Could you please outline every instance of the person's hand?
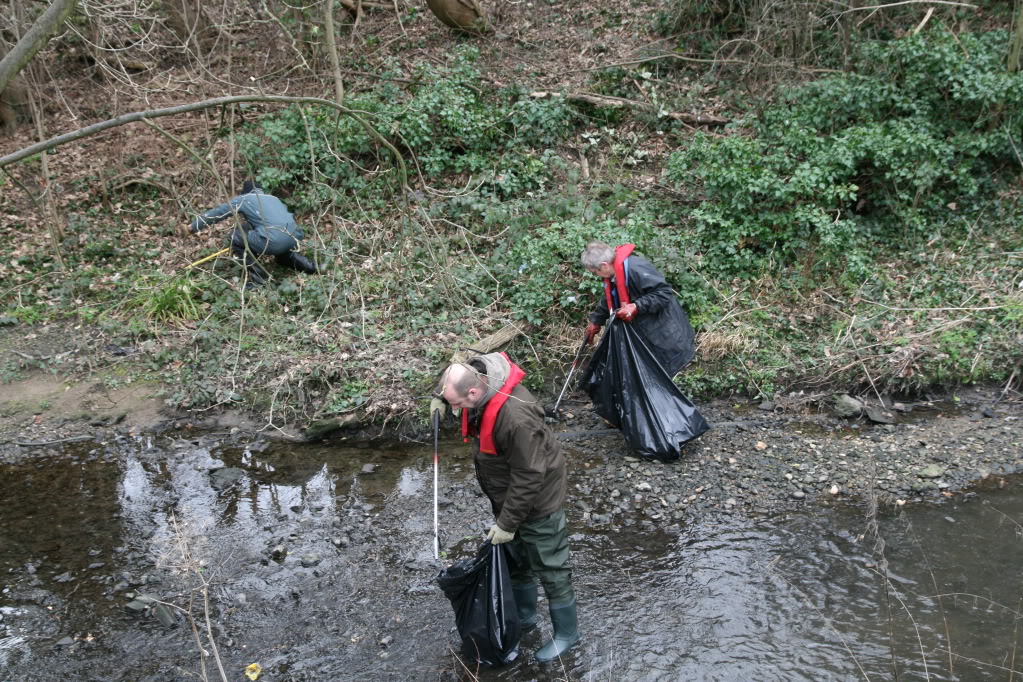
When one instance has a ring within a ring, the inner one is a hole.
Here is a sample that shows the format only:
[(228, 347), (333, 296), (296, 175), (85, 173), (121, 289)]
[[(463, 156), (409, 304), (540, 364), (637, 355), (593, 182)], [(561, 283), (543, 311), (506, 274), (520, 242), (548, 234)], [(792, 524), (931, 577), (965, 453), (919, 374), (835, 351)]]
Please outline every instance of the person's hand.
[(190, 225), (185, 224), (177, 226), (176, 231), (179, 237), (185, 238), (189, 237), (193, 234)]
[(432, 422), (434, 412), (439, 412), (440, 416), (440, 419), (443, 419), (446, 409), (446, 404), (440, 397), (435, 397), (431, 399), (429, 409), (429, 415)]
[(616, 313), (617, 318), (626, 322), (631, 322), (635, 317), (637, 313), (637, 306), (633, 303), (629, 303), (620, 307)]
[(516, 534), (502, 530), (495, 522), (489, 530), (486, 538), (491, 541), (492, 544), (496, 545), (506, 543), (512, 540)]
[(585, 340), (588, 344), (592, 345), (596, 336), (600, 331), (601, 325), (597, 324), (591, 321), (586, 328), (585, 333)]

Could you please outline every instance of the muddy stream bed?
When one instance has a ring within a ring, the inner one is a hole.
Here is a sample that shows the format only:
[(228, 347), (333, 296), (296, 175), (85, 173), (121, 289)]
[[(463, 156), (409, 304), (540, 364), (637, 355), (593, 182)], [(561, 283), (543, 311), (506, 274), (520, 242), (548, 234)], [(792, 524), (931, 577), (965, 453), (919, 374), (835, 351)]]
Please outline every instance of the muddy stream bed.
[[(711, 415), (731, 425), (708, 434), (678, 464), (655, 464), (627, 458), (618, 435), (586, 437), (591, 421), (562, 425), (571, 463), (569, 517), (583, 643), (560, 663), (540, 666), (527, 653), (540, 644), (540, 634), (527, 635), (519, 661), (499, 670), (466, 669), (458, 657), (451, 608), (433, 584), (439, 565), (432, 557), (432, 450), (423, 445), (386, 443), (286, 445), (236, 433), (124, 437), (33, 450), (0, 466), (0, 680), (182, 680), (219, 679), (218, 656), (229, 680), (245, 680), (245, 667), (258, 662), (262, 680), (747, 680), (873, 680), (904, 679), (1006, 680), (1023, 669), (1023, 538), (1019, 406), (1006, 406), (991, 418), (938, 414), (889, 428), (795, 421), (760, 415)], [(465, 445), (446, 437), (441, 450), (441, 527), (448, 562), (474, 552), (492, 516), (478, 493)]]

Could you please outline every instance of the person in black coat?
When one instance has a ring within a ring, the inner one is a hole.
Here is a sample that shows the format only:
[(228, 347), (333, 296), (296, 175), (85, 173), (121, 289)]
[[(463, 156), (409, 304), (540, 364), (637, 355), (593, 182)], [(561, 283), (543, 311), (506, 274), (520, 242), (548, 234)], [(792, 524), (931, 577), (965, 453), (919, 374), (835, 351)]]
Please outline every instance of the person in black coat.
[(613, 248), (603, 242), (595, 241), (587, 245), (581, 256), (581, 263), (589, 272), (604, 279), (605, 292), (595, 309), (589, 314), (585, 337), (590, 344), (613, 312), (618, 319), (632, 324), (655, 355), (668, 375), (673, 377), (692, 360), (695, 354), (695, 334), (687, 315), (663, 275), (647, 260), (633, 253), (634, 245), (626, 244)]

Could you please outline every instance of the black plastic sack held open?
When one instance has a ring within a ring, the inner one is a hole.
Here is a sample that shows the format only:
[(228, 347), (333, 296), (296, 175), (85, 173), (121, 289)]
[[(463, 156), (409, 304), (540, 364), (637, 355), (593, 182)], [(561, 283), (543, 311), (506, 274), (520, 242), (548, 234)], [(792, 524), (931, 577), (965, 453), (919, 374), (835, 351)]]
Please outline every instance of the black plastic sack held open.
[(482, 545), (474, 558), (461, 560), (441, 572), (437, 579), (442, 590), (451, 602), (454, 610), (457, 628), (462, 641), (462, 652), (467, 659), (489, 666), (500, 666), (511, 662), (517, 657), (520, 638), (520, 625), (512, 591), (506, 551), (503, 545), (494, 545), (487, 541)]
[(628, 324), (612, 319), (580, 382), (592, 400), (595, 412), (622, 431), (631, 447), (641, 456), (665, 460), (679, 459), (682, 445), (706, 432), (710, 427), (692, 403), (683, 395), (638, 333)]

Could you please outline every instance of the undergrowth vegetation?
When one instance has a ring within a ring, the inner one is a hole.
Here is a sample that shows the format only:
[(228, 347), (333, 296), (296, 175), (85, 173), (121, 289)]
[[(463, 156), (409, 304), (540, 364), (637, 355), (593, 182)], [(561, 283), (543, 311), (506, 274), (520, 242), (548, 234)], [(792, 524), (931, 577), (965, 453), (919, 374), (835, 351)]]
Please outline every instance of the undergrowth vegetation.
[[(386, 80), (374, 90), (352, 96), (345, 104), (369, 118), (376, 129), (389, 137), (411, 160), (414, 170), (428, 183), (452, 174), (464, 174), (480, 195), (506, 198), (544, 187), (551, 178), (551, 148), (564, 139), (579, 119), (575, 111), (562, 97), (536, 99), (520, 88), (496, 88), (484, 81), (476, 65), (478, 51), (468, 48), (458, 51), (449, 67), (423, 65), (401, 82), (412, 81), (407, 87)], [(361, 198), (358, 204), (363, 210), (380, 211), (393, 197), (389, 189), (395, 187), (394, 169), (378, 167), (382, 160), (378, 144), (356, 120), (330, 110), (295, 107), (263, 117), (247, 132), (237, 137), (241, 153), (267, 190), (288, 192), (296, 209), (311, 212), (342, 195)]]
[[(422, 415), (435, 373), (451, 354), (512, 323), (522, 332), (509, 350), (528, 371), (533, 388), (554, 389), (581, 336), (584, 316), (596, 301), (602, 285), (576, 264), (586, 241), (632, 242), (668, 276), (700, 334), (698, 359), (676, 379), (697, 400), (720, 394), (824, 393), (837, 388), (896, 395), (975, 382), (1007, 382), (1023, 361), (1023, 236), (1018, 178), (1023, 162), (1023, 77), (1005, 70), (1006, 31), (955, 32), (936, 24), (912, 36), (873, 34), (843, 46), (840, 34), (822, 49), (835, 70), (761, 94), (736, 95), (728, 76), (689, 78), (684, 67), (642, 63), (597, 70), (589, 77), (594, 92), (631, 98), (660, 93), (670, 79), (691, 84), (684, 93), (656, 98), (661, 112), (692, 110), (703, 91), (729, 86), (733, 125), (695, 132), (670, 116), (576, 103), (489, 78), (476, 48), (462, 46), (447, 63), (381, 68), (374, 86), (351, 92), (345, 102), (403, 155), (408, 175), (358, 121), (335, 110), (301, 105), (250, 115), (236, 133), (223, 127), (218, 144), (237, 151), (239, 166), (288, 203), (308, 233), (304, 248), (326, 267), (319, 277), (274, 271), (271, 284), (251, 293), (241, 290), (238, 265), (225, 257), (191, 269), (162, 257), (159, 248), (125, 242), (131, 220), (166, 225), (164, 197), (142, 184), (121, 190), (117, 204), (85, 179), (64, 206), (73, 217), (61, 248), (64, 275), (52, 253), (18, 247), (4, 267), (4, 319), (27, 324), (66, 318), (100, 332), (101, 343), (142, 349), (136, 373), (168, 384), (168, 403), (186, 408), (238, 403), (263, 411), (271, 425), (354, 413), (382, 423)], [(702, 39), (709, 45), (745, 28), (750, 17), (734, 15), (743, 3), (721, 1), (709, 9), (726, 13)], [(197, 189), (182, 203), (217, 202), (211, 190)], [(663, 13), (657, 27), (670, 34), (679, 23)], [(217, 237), (207, 236), (207, 253), (221, 248)]]
[(669, 159), (668, 176), (681, 185), (695, 174), (701, 179), (705, 200), (693, 213), (701, 250), (708, 255), (708, 264), (723, 274), (738, 274), (759, 266), (766, 257), (787, 265), (802, 255), (829, 268), (842, 267), (854, 281), (870, 275), (877, 249), (908, 249), (941, 233), (964, 234), (982, 211), (982, 202), (1013, 179), (1020, 160), (1014, 151), (1023, 146), (1023, 77), (1006, 72), (1002, 63), (1008, 35), (998, 31), (977, 35), (933, 31), (892, 42), (859, 44), (853, 64), (855, 72), (827, 77), (783, 92), (779, 100), (737, 124), (737, 134), (720, 139), (698, 134), (687, 148)]

